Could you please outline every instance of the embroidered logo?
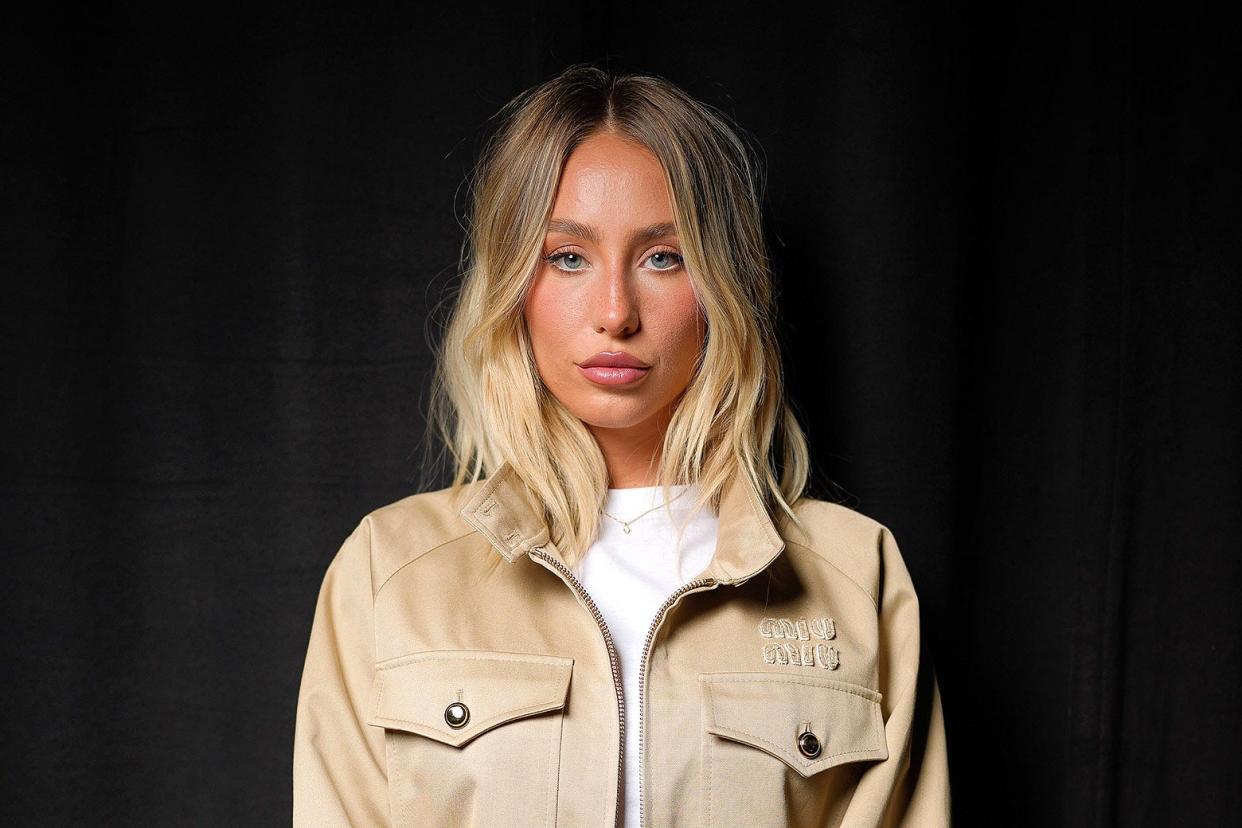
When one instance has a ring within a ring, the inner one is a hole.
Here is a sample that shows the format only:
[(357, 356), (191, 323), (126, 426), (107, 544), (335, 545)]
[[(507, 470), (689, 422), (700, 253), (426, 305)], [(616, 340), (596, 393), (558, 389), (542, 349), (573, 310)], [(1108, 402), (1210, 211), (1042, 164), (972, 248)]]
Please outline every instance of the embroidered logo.
[(835, 671), (839, 666), (839, 650), (825, 642), (836, 639), (835, 621), (829, 617), (807, 618), (801, 617), (795, 621), (787, 618), (765, 617), (759, 624), (759, 635), (766, 639), (781, 639), (762, 645), (762, 656), (765, 663), (793, 666), (812, 666)]

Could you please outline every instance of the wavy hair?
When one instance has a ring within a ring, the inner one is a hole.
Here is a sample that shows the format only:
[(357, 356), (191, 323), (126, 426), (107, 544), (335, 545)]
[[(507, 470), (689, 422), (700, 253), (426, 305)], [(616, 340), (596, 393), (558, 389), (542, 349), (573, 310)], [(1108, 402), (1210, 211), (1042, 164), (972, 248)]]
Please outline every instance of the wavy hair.
[(577, 64), (520, 94), (498, 111), (499, 126), (485, 143), (468, 180), (470, 198), (456, 300), (438, 348), (428, 423), (453, 456), (453, 489), (487, 476), (507, 459), (540, 500), (556, 547), (570, 565), (579, 560), (597, 535), (609, 480), (604, 457), (588, 428), (546, 389), (537, 370), (522, 309), (536, 270), (564, 164), (576, 147), (595, 132), (611, 132), (647, 147), (663, 166), (684, 258), (707, 328), (693, 378), (677, 401), (659, 453), (656, 479), (668, 501), (668, 486), (691, 483), (699, 490), (692, 512), (706, 503), (717, 512), (722, 488), (732, 473), (740, 473), (770, 511), (782, 509), (798, 524), (792, 505), (806, 492), (810, 455), (805, 436), (786, 397), (776, 332), (773, 278), (760, 218), (765, 175), (757, 145), (721, 111), (695, 99), (669, 80), (650, 74), (616, 74), (589, 64)]

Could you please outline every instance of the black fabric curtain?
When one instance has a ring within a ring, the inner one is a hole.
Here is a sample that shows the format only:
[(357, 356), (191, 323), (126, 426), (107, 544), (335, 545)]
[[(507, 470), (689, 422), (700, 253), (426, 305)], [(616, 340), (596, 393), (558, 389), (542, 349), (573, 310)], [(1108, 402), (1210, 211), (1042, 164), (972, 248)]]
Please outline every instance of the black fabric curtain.
[(463, 178), (496, 110), (520, 90), (579, 60), (662, 74), (736, 118), (765, 147), (770, 172), (765, 209), (782, 299), (781, 328), (792, 395), (815, 449), (817, 494), (857, 508), (893, 529), (920, 592), (928, 645), (944, 691), (956, 819), (960, 825), (1212, 825), (1237, 823), (1240, 807), (1239, 339), (1239, 130), (1235, 31), (1207, 7), (974, 3), (512, 5), (290, 4), (47, 7), (4, 26), (3, 219), (4, 521), (3, 821), (10, 824), (272, 824), (288, 820), (295, 702), (316, 593), (329, 558), (366, 511), (447, 480), (420, 445), (439, 303), (453, 284), (462, 235)]

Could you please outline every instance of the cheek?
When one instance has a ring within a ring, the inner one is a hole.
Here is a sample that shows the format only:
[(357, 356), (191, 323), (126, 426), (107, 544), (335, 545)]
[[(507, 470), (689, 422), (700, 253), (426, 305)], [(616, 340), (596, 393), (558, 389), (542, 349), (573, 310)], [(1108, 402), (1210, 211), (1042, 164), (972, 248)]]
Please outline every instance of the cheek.
[(538, 348), (545, 338), (545, 333), (555, 329), (555, 311), (556, 305), (547, 281), (541, 278), (536, 278), (529, 291), (524, 307), (524, 314), (533, 344)]
[(664, 317), (662, 327), (666, 333), (664, 337), (668, 354), (679, 364), (687, 367), (693, 363), (699, 352), (705, 331), (705, 323), (693, 291), (687, 282), (685, 288), (673, 295), (668, 296), (661, 306)]
[(532, 345), (537, 358), (543, 360), (560, 349), (566, 332), (570, 330), (574, 306), (552, 280), (537, 278), (530, 288), (523, 310)]

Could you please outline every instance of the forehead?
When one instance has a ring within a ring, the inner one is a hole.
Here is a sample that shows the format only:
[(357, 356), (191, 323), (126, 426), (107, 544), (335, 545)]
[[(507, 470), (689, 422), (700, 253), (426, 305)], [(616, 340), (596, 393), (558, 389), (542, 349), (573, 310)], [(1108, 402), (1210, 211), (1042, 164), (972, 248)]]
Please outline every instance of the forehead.
[(659, 221), (672, 221), (673, 212), (663, 169), (657, 157), (644, 146), (612, 134), (596, 134), (587, 139), (572, 152), (564, 165), (553, 209), (553, 218), (629, 226), (644, 225)]

